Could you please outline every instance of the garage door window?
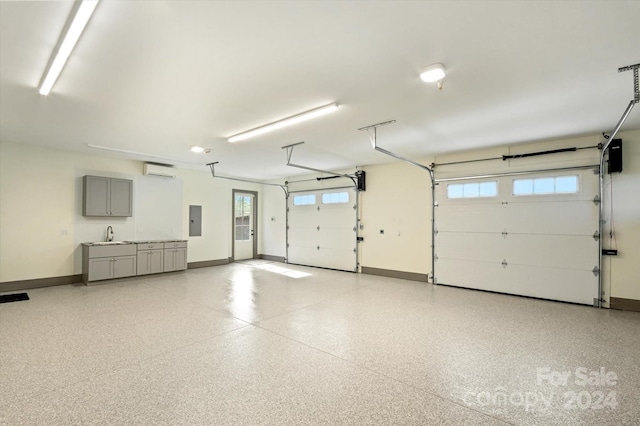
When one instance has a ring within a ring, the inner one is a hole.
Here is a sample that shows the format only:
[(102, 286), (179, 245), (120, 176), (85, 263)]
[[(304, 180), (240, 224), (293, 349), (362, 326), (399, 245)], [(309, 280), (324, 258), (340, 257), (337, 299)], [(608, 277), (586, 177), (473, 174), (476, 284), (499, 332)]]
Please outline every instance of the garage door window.
[(322, 204), (348, 203), (349, 199), (349, 192), (334, 192), (332, 193), (322, 193)]
[(513, 195), (518, 196), (537, 195), (560, 194), (578, 193), (578, 176), (574, 175), (570, 176), (544, 177), (532, 179), (515, 179), (513, 182)]
[(309, 194), (305, 195), (295, 195), (293, 198), (293, 203), (295, 206), (308, 205), (315, 205), (316, 203), (316, 198), (315, 194)]
[(447, 187), (447, 198), (453, 199), (458, 198), (468, 198), (489, 197), (493, 197), (497, 196), (497, 181), (487, 181), (485, 182), (476, 182), (460, 184), (449, 184)]

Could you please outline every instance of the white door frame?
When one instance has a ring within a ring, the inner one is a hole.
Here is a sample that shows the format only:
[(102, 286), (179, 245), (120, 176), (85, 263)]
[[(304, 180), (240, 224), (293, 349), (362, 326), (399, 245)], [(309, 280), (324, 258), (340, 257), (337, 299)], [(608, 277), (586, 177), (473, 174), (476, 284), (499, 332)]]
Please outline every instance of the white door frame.
[(252, 191), (236, 189), (232, 189), (231, 218), (231, 226), (232, 250), (231, 261), (235, 261), (235, 199), (237, 195), (249, 195), (253, 196), (252, 211), (252, 249), (253, 253), (252, 258), (257, 259), (257, 247), (258, 225), (258, 207), (257, 209), (258, 201), (258, 191)]

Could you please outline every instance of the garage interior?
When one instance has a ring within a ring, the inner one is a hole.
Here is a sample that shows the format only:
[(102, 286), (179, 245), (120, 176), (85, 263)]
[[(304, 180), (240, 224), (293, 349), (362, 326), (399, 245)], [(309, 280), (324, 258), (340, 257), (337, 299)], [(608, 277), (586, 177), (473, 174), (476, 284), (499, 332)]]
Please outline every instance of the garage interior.
[[(640, 327), (640, 120), (638, 76), (640, 65), (639, 1), (581, 2), (275, 2), (116, 2), (114, 1), (0, 2), (0, 302), (0, 424), (635, 424), (640, 416), (639, 363)], [(185, 241), (185, 271), (111, 279), (86, 285), (82, 244), (132, 244), (143, 241)], [(131, 213), (112, 217), (86, 215), (86, 176), (131, 181)], [(76, 45), (64, 44), (82, 14), (87, 18)], [(68, 59), (59, 66), (55, 54), (67, 51)], [(46, 77), (58, 65), (59, 76)]]

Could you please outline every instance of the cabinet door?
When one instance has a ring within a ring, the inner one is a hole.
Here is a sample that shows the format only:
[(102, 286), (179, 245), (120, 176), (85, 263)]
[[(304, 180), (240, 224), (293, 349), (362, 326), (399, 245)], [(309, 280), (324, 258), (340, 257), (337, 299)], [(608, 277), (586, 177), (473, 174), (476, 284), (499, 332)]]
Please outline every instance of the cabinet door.
[(164, 249), (164, 272), (167, 272), (179, 270), (183, 270), (187, 269), (187, 248), (177, 248), (173, 249)]
[(111, 178), (110, 181), (110, 216), (131, 217), (132, 215), (133, 193), (133, 184), (132, 180)]
[(118, 278), (132, 276), (136, 275), (136, 256), (123, 256), (119, 257), (115, 257), (114, 268), (113, 278)]
[(147, 250), (143, 251), (138, 251), (137, 256), (137, 275), (154, 274), (163, 272), (164, 268), (164, 250)]
[(88, 274), (88, 281), (95, 281), (109, 279), (113, 278), (113, 258), (109, 257), (107, 258), (97, 258), (89, 259)]
[(159, 273), (163, 272), (164, 262), (164, 250), (152, 250), (149, 255), (149, 265), (150, 273)]
[(180, 248), (176, 249), (174, 254), (175, 258), (174, 262), (175, 270), (183, 270), (187, 269), (187, 252), (186, 248)]
[(83, 216), (109, 216), (109, 197), (110, 179), (105, 177), (91, 176), (84, 176), (83, 203)]
[(150, 266), (151, 255), (151, 251), (137, 251), (137, 275), (145, 275), (151, 273)]
[(175, 266), (175, 249), (164, 249), (164, 254), (163, 271), (166, 272), (174, 271), (176, 269)]

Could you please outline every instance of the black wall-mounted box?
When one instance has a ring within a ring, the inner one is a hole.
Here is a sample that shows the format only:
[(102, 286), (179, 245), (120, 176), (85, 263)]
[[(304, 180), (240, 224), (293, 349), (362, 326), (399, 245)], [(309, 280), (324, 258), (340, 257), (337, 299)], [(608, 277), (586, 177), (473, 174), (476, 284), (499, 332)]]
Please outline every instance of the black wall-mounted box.
[(358, 170), (355, 174), (355, 175), (357, 179), (357, 190), (360, 191), (366, 191), (366, 172), (362, 170)]
[(610, 144), (607, 150), (608, 152), (608, 174), (614, 173), (618, 173), (622, 172), (623, 167), (622, 154), (622, 139), (614, 139)]

